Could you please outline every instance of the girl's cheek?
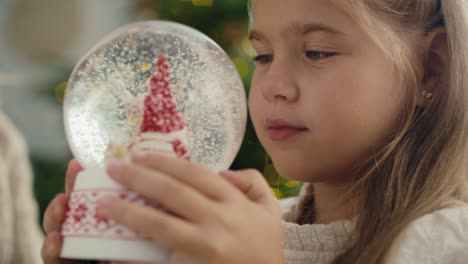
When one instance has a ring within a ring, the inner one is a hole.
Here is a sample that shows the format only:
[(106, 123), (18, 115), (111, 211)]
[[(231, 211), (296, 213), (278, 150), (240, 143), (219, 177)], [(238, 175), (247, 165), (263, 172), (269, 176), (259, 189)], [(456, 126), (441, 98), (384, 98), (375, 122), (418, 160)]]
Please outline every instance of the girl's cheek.
[(248, 100), (249, 108), (250, 112), (252, 112), (252, 108), (254, 108), (257, 100), (257, 95), (259, 88), (257, 84), (257, 79), (259, 79), (255, 76), (256, 74), (254, 73), (252, 77), (251, 85), (249, 91)]
[(257, 105), (255, 101), (256, 101), (254, 97), (255, 97), (254, 93), (252, 91), (252, 87), (251, 89), (248, 101), (248, 105), (249, 113), (252, 119), (253, 122), (257, 114), (257, 110), (256, 107)]
[(248, 97), (249, 113), (254, 126), (258, 127), (262, 115), (262, 107), (266, 104), (260, 100), (263, 98), (260, 89), (260, 87), (253, 85), (252, 85), (250, 89), (249, 98)]

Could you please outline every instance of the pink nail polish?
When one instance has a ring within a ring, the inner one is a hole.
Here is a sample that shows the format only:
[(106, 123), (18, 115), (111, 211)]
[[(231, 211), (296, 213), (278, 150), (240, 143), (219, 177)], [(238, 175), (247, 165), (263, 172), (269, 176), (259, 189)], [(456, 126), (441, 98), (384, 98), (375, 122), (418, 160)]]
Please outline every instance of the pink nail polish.
[(125, 165), (123, 161), (119, 160), (112, 160), (107, 163), (107, 172), (108, 172), (110, 176), (118, 176), (119, 174), (122, 170)]
[(97, 202), (97, 206), (96, 209), (100, 211), (109, 209), (113, 204), (116, 200), (116, 198), (112, 197), (105, 197), (101, 199)]
[(147, 153), (142, 151), (137, 151), (139, 152), (133, 152), (132, 155), (132, 159), (135, 161), (142, 161), (146, 159), (147, 155)]
[(231, 176), (235, 176), (238, 174), (234, 171), (230, 170), (226, 170), (224, 171), (220, 171), (219, 174), (223, 176), (229, 177)]

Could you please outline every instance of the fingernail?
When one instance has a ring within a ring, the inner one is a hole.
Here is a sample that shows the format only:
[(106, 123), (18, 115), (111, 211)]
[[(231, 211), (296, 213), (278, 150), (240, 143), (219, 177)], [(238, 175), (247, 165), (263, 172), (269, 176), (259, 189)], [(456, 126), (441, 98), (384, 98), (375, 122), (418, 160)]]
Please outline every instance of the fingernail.
[(49, 255), (53, 255), (56, 251), (56, 247), (57, 247), (52, 241), (48, 240), (46, 242), (46, 251), (47, 251)]
[(125, 164), (123, 161), (119, 160), (110, 160), (107, 164), (107, 171), (110, 176), (114, 176), (115, 177), (119, 176), (120, 172), (121, 172), (125, 165)]
[(48, 249), (54, 246), (54, 241), (53, 243), (52, 239), (48, 238), (46, 238), (45, 243), (45, 245)]
[(138, 161), (142, 161), (146, 159), (147, 155), (147, 152), (142, 151), (138, 151), (136, 152), (132, 152), (132, 160), (138, 162)]
[(60, 244), (61, 243), (61, 239), (60, 235), (56, 233), (52, 233), (52, 234), (47, 236), (45, 243), (46, 248), (50, 251), (54, 251)]
[(226, 171), (222, 171), (218, 172), (221, 174), (219, 175), (226, 176), (236, 176), (237, 174), (237, 172), (236, 171), (228, 170), (224, 170)]
[(64, 209), (61, 205), (57, 204), (54, 205), (54, 211), (53, 209), (54, 215), (55, 217), (59, 217), (62, 218), (64, 214)]
[(112, 207), (112, 206), (116, 200), (116, 198), (112, 197), (104, 197), (97, 202), (96, 209), (97, 210), (103, 212), (101, 211), (105, 211)]

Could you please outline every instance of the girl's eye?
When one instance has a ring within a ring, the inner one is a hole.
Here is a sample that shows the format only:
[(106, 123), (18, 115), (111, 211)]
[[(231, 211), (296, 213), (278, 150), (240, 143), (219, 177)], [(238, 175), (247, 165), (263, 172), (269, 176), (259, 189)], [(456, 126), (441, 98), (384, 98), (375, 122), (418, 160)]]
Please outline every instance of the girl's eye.
[(273, 60), (273, 56), (268, 54), (262, 54), (260, 55), (256, 56), (252, 59), (257, 63), (262, 64), (267, 64), (272, 62)]
[(326, 52), (310, 50), (308, 51), (306, 51), (306, 56), (308, 59), (315, 60), (321, 60), (329, 58), (334, 56), (338, 54), (335, 52)]

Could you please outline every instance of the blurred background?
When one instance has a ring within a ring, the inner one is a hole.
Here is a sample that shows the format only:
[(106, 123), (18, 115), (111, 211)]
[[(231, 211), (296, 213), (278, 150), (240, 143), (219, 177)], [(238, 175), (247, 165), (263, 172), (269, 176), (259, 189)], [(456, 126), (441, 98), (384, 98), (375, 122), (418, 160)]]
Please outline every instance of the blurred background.
[[(75, 64), (84, 53), (93, 46), (103, 37), (122, 25), (135, 21), (160, 19), (175, 21), (191, 26), (207, 34), (224, 48), (236, 66), (248, 92), (251, 75), (254, 66), (251, 60), (253, 53), (247, 37), (248, 27), (247, 0), (54, 0), (0, 0), (0, 107), (12, 120), (25, 137), (29, 146), (31, 159), (35, 176), (35, 194), (39, 204), (41, 214), (51, 199), (59, 192), (63, 191), (63, 181), (67, 163), (72, 157), (65, 136), (62, 115), (62, 102), (67, 80)], [(297, 194), (300, 187), (299, 183), (287, 180), (278, 175), (257, 139), (249, 121), (243, 145), (231, 169), (255, 168), (262, 171), (279, 199)]]

